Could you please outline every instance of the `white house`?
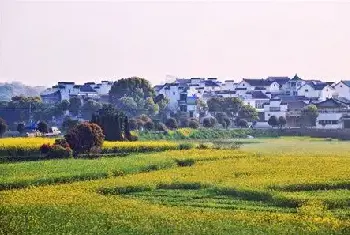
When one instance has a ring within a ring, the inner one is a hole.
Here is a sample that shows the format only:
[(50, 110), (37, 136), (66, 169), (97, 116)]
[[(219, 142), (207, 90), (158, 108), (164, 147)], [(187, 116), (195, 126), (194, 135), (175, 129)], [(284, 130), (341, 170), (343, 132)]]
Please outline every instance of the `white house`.
[(340, 82), (334, 85), (334, 96), (339, 97), (343, 97), (350, 100), (350, 81), (340, 81)]
[(270, 101), (264, 104), (264, 117), (265, 121), (268, 121), (271, 116), (276, 116), (276, 118), (279, 118), (281, 116), (286, 117), (287, 111), (288, 111), (288, 107), (287, 103), (282, 101), (280, 98), (277, 97), (270, 100)]
[(306, 82), (300, 78), (299, 78), (297, 74), (294, 77), (284, 84), (282, 86), (282, 90), (284, 94), (292, 96), (297, 96), (298, 91)]
[(333, 99), (328, 99), (315, 104), (317, 106), (319, 114), (316, 120), (316, 128), (335, 129), (339, 129), (344, 128), (344, 123), (343, 116), (348, 114), (348, 112), (349, 104), (347, 104), (340, 100), (331, 98)]
[(298, 89), (297, 94), (299, 96), (304, 96), (308, 98), (312, 98), (317, 99), (321, 101), (331, 98), (332, 98), (334, 91), (334, 89), (326, 83), (320, 82), (322, 83), (316, 83), (311, 82), (307, 83)]

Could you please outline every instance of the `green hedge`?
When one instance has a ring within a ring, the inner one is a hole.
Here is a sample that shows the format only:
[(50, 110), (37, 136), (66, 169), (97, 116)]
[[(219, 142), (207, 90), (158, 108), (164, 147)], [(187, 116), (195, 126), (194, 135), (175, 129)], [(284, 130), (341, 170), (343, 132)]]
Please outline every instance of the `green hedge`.
[(249, 135), (255, 137), (279, 137), (279, 131), (275, 129), (253, 129), (249, 128), (229, 129), (214, 129), (210, 128), (192, 129), (186, 128), (184, 129), (179, 129), (174, 131), (160, 132), (151, 132), (145, 131), (137, 133), (141, 140), (157, 140), (161, 139), (170, 140), (174, 140), (197, 139), (228, 139), (245, 138)]

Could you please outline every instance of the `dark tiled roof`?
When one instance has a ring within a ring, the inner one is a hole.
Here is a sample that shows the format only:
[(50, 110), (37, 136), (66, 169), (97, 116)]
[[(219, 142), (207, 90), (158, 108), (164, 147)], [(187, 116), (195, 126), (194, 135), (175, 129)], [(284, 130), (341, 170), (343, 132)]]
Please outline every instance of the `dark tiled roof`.
[(247, 88), (235, 88), (235, 90), (247, 90)]
[(350, 81), (349, 80), (345, 80), (340, 82), (344, 83), (346, 86), (350, 87)]
[(252, 98), (257, 99), (268, 99), (270, 98), (263, 93), (264, 92), (258, 91), (253, 91), (252, 94)]
[(191, 79), (183, 79), (180, 78), (176, 79), (176, 83), (177, 82), (182, 84), (183, 83), (190, 83), (191, 81)]
[(73, 85), (76, 83), (74, 82), (58, 82), (59, 85)]
[(294, 101), (285, 101), (287, 102), (289, 111), (298, 110), (300, 110), (307, 105), (306, 103), (302, 101), (297, 101), (298, 100)]
[(87, 85), (84, 85), (80, 87), (80, 91), (83, 92), (96, 92), (96, 90), (94, 90), (91, 86)]
[(236, 82), (233, 80), (225, 80), (225, 82)]
[(74, 85), (73, 88), (80, 88), (82, 86), (78, 85)]
[(295, 76), (290, 80), (302, 80), (300, 77), (299, 78), (297, 74), (295, 74)]
[(314, 84), (316, 83), (311, 83), (311, 86), (314, 88), (312, 89), (319, 90), (324, 90), (322, 89), (328, 85), (329, 84), (325, 83), (321, 82), (323, 83), (318, 83)]
[(319, 109), (326, 108), (346, 108), (347, 106), (347, 105), (335, 99), (331, 98), (329, 99), (327, 99), (327, 100), (315, 103), (315, 104)]
[(209, 80), (217, 80), (217, 78), (206, 78)]
[(336, 97), (338, 98), (334, 98), (334, 100), (338, 101), (347, 105), (350, 105), (350, 100), (346, 99), (348, 98), (340, 97)]
[(262, 90), (266, 90), (266, 88), (264, 87), (255, 87), (254, 90), (258, 91)]
[(215, 82), (212, 81), (212, 80), (208, 80), (204, 82), (205, 86), (220, 86)]
[(273, 82), (277, 82), (280, 86), (288, 82), (290, 79), (289, 77), (269, 77), (266, 79)]
[(270, 81), (262, 79), (248, 79), (244, 78), (243, 81), (247, 82), (249, 85), (254, 86), (259, 86), (261, 87), (266, 86), (270, 86), (272, 82), (273, 81)]
[(236, 94), (236, 91), (230, 90), (223, 90), (219, 91), (215, 91), (216, 94)]
[(86, 82), (88, 83), (84, 83), (84, 85), (95, 85), (97, 83), (93, 82)]

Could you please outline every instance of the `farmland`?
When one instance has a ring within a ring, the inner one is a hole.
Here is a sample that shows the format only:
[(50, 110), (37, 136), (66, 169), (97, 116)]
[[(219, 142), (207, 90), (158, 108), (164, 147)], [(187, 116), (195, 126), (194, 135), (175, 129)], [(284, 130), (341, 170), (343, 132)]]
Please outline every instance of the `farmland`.
[(303, 138), (279, 138), (277, 139), (258, 139), (237, 149), (212, 149), (168, 150), (164, 152), (133, 153), (125, 157), (104, 157), (97, 159), (64, 159), (44, 161), (5, 163), (0, 164), (0, 198), (2, 203), (0, 209), (0, 234), (198, 234), (350, 234), (350, 142)]

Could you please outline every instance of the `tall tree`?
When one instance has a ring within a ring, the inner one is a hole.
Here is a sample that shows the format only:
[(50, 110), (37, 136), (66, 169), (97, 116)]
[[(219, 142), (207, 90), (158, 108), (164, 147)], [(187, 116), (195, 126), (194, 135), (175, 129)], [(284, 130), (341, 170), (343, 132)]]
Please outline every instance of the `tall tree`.
[(246, 119), (247, 121), (251, 121), (258, 120), (258, 114), (255, 108), (250, 105), (243, 105), (238, 112), (238, 117), (241, 119)]
[(144, 108), (147, 113), (149, 116), (153, 116), (159, 112), (159, 105), (155, 103), (152, 97), (147, 97), (146, 100)]
[(318, 110), (316, 106), (311, 104), (312, 105), (308, 105), (301, 110), (301, 123), (306, 126), (314, 126), (316, 125), (316, 121), (318, 114)]
[(0, 137), (4, 136), (3, 135), (6, 131), (8, 127), (4, 119), (0, 118)]
[(268, 124), (273, 127), (274, 127), (278, 126), (279, 122), (278, 124), (278, 120), (276, 116), (271, 116), (268, 121)]
[(134, 99), (132, 98), (134, 97), (129, 97), (125, 96), (125, 97), (120, 98), (118, 103), (117, 105), (119, 109), (124, 111), (127, 115), (132, 116), (136, 116), (138, 113), (138, 105)]
[(72, 97), (71, 99), (70, 97), (69, 104), (70, 102), (69, 107), (69, 112), (71, 112), (74, 116), (78, 116), (80, 108), (81, 108), (82, 104), (81, 99), (77, 97)]
[(155, 93), (153, 88), (149, 82), (149, 81), (143, 78), (136, 77), (133, 77), (129, 78), (124, 78), (117, 81), (113, 84), (109, 93), (111, 103), (116, 104), (118, 104), (119, 99), (125, 96), (129, 97), (133, 97), (134, 99), (137, 103), (140, 101), (144, 100), (148, 97), (154, 97)]
[(88, 100), (88, 101), (84, 103), (81, 109), (82, 111), (83, 118), (86, 120), (91, 120), (93, 114), (98, 111), (102, 108), (102, 104), (96, 101), (92, 100)]
[(283, 128), (286, 124), (287, 122), (285, 117), (284, 116), (280, 116), (278, 119), (278, 122), (280, 126), (280, 128)]
[(49, 131), (48, 124), (46, 122), (42, 121), (40, 123), (39, 121), (37, 128), (39, 132), (44, 133), (48, 133)]

